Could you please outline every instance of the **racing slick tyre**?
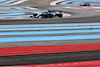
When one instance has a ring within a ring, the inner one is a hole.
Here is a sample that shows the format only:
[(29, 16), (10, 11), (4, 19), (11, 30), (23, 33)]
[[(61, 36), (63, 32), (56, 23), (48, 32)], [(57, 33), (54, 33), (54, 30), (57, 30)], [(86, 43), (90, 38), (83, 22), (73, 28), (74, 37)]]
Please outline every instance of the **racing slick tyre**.
[(49, 14), (48, 16), (49, 18), (53, 18), (53, 15)]
[(35, 13), (34, 12), (33, 16), (35, 19), (38, 14), (36, 13)]
[(89, 5), (83, 4), (84, 5), (81, 4), (80, 6), (90, 6), (90, 3)]
[(89, 5), (82, 5), (85, 6), (91, 6)]
[(80, 6), (82, 6), (81, 4)]
[(30, 16), (31, 19), (33, 16)]
[(48, 18), (48, 15), (42, 15), (42, 18)]
[(64, 16), (61, 14), (57, 14), (58, 17), (61, 18)]

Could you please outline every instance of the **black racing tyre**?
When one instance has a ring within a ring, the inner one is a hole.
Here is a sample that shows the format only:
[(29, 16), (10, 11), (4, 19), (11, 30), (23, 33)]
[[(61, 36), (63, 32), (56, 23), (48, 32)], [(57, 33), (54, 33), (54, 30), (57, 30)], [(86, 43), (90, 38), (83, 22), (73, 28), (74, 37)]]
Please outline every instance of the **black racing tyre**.
[(42, 15), (42, 18), (48, 18), (48, 15)]
[(61, 18), (64, 16), (61, 14), (57, 14), (58, 17)]
[(48, 18), (48, 15), (44, 15), (44, 18)]
[(80, 6), (82, 6), (81, 4)]
[(48, 16), (49, 18), (53, 18), (53, 15), (49, 14)]
[(35, 17), (39, 14), (36, 13), (34, 13), (33, 16)]
[(34, 16), (29, 16), (32, 18)]

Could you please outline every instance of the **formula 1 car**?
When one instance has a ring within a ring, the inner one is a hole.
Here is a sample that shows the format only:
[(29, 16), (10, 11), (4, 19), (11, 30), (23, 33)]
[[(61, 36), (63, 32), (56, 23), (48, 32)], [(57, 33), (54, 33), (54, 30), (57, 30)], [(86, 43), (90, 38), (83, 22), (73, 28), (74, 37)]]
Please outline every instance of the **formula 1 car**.
[(46, 11), (48, 12), (43, 12), (39, 15), (35, 13), (34, 12), (33, 16), (31, 16), (29, 17), (40, 18), (38, 17), (45, 18), (52, 18), (57, 17), (62, 18), (63, 16), (62, 11), (50, 10)]
[(80, 6), (90, 6), (90, 3), (81, 3)]

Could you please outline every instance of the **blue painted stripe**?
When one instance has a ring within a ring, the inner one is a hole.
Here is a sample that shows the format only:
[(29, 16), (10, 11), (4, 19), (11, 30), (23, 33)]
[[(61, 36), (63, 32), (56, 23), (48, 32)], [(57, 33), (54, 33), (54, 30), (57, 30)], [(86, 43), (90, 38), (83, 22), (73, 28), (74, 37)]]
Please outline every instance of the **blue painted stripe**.
[(24, 9), (21, 7), (12, 7), (15, 9)]
[(17, 1), (18, 0), (12, 0), (2, 3), (0, 3), (0, 5), (7, 4)]
[(90, 3), (90, 5), (100, 5), (100, 2), (96, 3)]
[[(17, 1), (19, 0), (13, 0), (5, 1), (7, 0), (3, 0), (0, 2), (7, 1), (3, 3), (0, 3), (0, 5), (9, 4), (13, 2)], [(20, 0), (24, 2), (28, 0)]]
[(37, 27), (50, 26), (72, 26), (85, 25), (100, 25), (100, 23), (79, 23), (75, 24), (37, 24), (39, 25), (36, 24), (32, 25), (34, 24), (30, 25), (0, 25), (0, 28), (5, 27), (5, 28), (8, 27)]
[(0, 11), (0, 13), (36, 13), (41, 14), (43, 12), (35, 11), (8, 11), (10, 12), (6, 11)]
[(7, 1), (5, 0), (0, 0), (0, 2)]
[[(81, 3), (88, 2), (92, 5), (100, 5), (100, 1), (88, 1), (76, 0), (73, 0), (69, 1), (65, 1), (59, 4), (62, 5), (80, 5)], [(66, 4), (68, 3), (70, 3), (68, 2), (74, 2), (70, 4)]]
[(0, 7), (0, 9), (10, 9), (10, 7)]
[(86, 39), (100, 39), (100, 34), (96, 34), (94, 35), (78, 35), (64, 36), (46, 36), (42, 37), (44, 36), (38, 37), (19, 37), (5, 38), (0, 38), (0, 42), (16, 42), (29, 41), (45, 41), (58, 40), (73, 40)]
[(70, 5), (79, 5), (83, 2), (74, 2)]
[(89, 2), (91, 6), (92, 5), (98, 5), (99, 4), (100, 6), (100, 2), (93, 2), (85, 1), (82, 1), (78, 2), (74, 2), (70, 5), (79, 5), (84, 2)]
[(13, 16), (2, 16), (4, 15), (0, 16), (0, 17), (11, 18), (21, 17), (25, 18), (23, 17), (30, 17), (32, 15), (25, 15)]
[(100, 2), (100, 1), (77, 1), (80, 2), (98, 2), (96, 3)]
[[(0, 13), (6, 13), (6, 14), (0, 14), (0, 17), (6, 17), (7, 18), (7, 17), (12, 17), (13, 18), (13, 17), (30, 17), (31, 16), (31, 14), (30, 15), (22, 15), (25, 14), (25, 12), (0, 12)], [(41, 12), (35, 11), (34, 12), (27, 12), (27, 13), (38, 13), (39, 16), (41, 14)], [(7, 13), (9, 13), (7, 14)]]
[(46, 28), (48, 27), (44, 28), (17, 28), (7, 29), (9, 28), (5, 29), (0, 29), (0, 31), (8, 31), (21, 30), (48, 30), (61, 29), (80, 29), (84, 28), (82, 29), (89, 28), (100, 28), (100, 26), (82, 26), (80, 27), (53, 27), (49, 28), (51, 27)]
[(4, 15), (21, 15), (26, 14), (24, 12), (20, 12), (18, 13), (14, 13), (4, 14), (0, 14), (1, 16)]
[(28, 6), (26, 6), (28, 7), (24, 7), (28, 9), (33, 8)]
[(27, 0), (21, 0), (21, 1), (25, 2), (23, 1), (29, 1)]
[(61, 31), (40, 31), (28, 32), (0, 32), (0, 35), (33, 35), (46, 34), (62, 34), (75, 33), (95, 33), (100, 32), (100, 29), (95, 29), (91, 30), (71, 30), (63, 31), (65, 30)]
[(39, 12), (37, 11), (8, 11), (10, 12), (6, 11), (0, 11), (0, 13), (9, 13), (16, 12), (14, 13), (18, 12), (16, 13), (23, 12)]
[[(27, 7), (25, 7), (0, 7), (0, 9), (23, 9)], [(2, 12), (2, 11), (1, 10), (1, 12)], [(11, 12), (11, 11), (10, 10), (10, 12)]]
[(59, 4), (61, 5), (65, 5), (70, 2), (74, 2), (72, 1), (66, 1)]

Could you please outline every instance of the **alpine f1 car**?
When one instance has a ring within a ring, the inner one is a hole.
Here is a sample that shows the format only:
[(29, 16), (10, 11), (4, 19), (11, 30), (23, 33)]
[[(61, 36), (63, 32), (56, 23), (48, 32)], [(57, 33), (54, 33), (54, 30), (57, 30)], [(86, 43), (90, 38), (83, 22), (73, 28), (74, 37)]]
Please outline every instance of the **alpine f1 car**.
[(37, 13), (33, 13), (33, 16), (29, 16), (32, 17), (37, 18), (41, 17), (42, 18), (52, 18), (57, 17), (62, 18), (63, 16), (62, 11), (50, 10), (46, 11), (48, 12), (42, 12), (39, 16)]

